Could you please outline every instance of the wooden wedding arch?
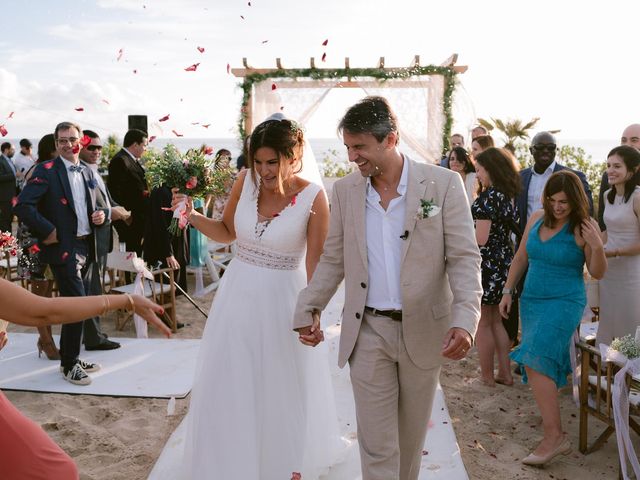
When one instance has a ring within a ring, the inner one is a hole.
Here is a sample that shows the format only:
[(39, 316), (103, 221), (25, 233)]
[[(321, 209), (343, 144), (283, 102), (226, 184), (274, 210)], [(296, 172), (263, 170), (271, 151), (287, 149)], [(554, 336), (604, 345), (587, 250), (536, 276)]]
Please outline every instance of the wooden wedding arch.
[(376, 87), (386, 80), (395, 79), (403, 82), (391, 82), (387, 85), (392, 88), (424, 88), (419, 77), (441, 74), (444, 78), (444, 89), (441, 102), (444, 124), (441, 132), (443, 151), (447, 151), (449, 147), (449, 139), (453, 122), (452, 113), (452, 99), (455, 88), (456, 75), (466, 72), (468, 66), (456, 65), (458, 54), (453, 54), (446, 61), (439, 65), (420, 66), (420, 56), (416, 55), (409, 67), (385, 67), (385, 57), (380, 57), (377, 68), (351, 68), (349, 57), (345, 58), (344, 68), (317, 68), (315, 58), (311, 56), (309, 68), (284, 68), (280, 58), (276, 58), (276, 68), (254, 68), (248, 64), (247, 58), (243, 58), (243, 68), (234, 68), (230, 70), (234, 76), (242, 79), (240, 86), (243, 92), (238, 128), (239, 134), (242, 140), (254, 127), (253, 104), (255, 97), (255, 84), (268, 80), (276, 82), (281, 79), (292, 79), (296, 81), (280, 83), (277, 88), (328, 88), (332, 87), (349, 88)]

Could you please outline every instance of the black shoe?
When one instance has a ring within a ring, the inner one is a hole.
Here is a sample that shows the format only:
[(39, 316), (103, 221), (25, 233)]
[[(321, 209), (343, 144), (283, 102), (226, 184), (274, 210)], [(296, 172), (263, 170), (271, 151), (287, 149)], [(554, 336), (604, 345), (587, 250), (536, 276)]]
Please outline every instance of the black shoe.
[(110, 340), (105, 339), (100, 343), (94, 346), (85, 346), (85, 350), (89, 351), (100, 350), (111, 350), (116, 349), (121, 347), (122, 346), (118, 343)]
[(85, 386), (91, 384), (91, 378), (87, 374), (80, 364), (81, 363), (77, 363), (70, 369), (63, 369), (63, 373), (64, 379), (73, 384)]

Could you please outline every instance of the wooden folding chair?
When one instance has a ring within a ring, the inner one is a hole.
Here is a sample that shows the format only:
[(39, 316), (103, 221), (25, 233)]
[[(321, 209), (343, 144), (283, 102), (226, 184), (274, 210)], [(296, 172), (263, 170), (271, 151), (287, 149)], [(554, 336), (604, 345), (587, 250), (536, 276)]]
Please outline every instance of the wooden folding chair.
[[(164, 318), (175, 334), (177, 330), (176, 307), (175, 292), (174, 271), (169, 268), (150, 270), (153, 280), (143, 277), (143, 296), (151, 299), (156, 303), (164, 308)], [(107, 268), (113, 272), (114, 277), (124, 278), (124, 272), (138, 273), (134, 260), (138, 260), (135, 252), (110, 252), (107, 259)], [(133, 294), (136, 288), (136, 282), (112, 286), (108, 291), (113, 294)], [(134, 315), (130, 312), (118, 311), (116, 317), (116, 330), (122, 330), (126, 324)]]
[[(579, 436), (579, 449), (581, 453), (588, 454), (600, 448), (615, 431), (615, 423), (613, 414), (612, 393), (613, 380), (620, 367), (612, 362), (603, 361), (601, 353), (598, 349), (584, 341), (580, 341), (575, 344), (581, 353), (581, 373), (579, 393), (580, 401)], [(632, 416), (640, 416), (640, 394), (630, 390), (633, 380), (630, 374), (626, 376), (626, 387), (629, 392), (629, 426), (640, 436), (640, 425)], [(605, 428), (591, 445), (588, 444), (588, 421), (590, 415), (605, 424)]]

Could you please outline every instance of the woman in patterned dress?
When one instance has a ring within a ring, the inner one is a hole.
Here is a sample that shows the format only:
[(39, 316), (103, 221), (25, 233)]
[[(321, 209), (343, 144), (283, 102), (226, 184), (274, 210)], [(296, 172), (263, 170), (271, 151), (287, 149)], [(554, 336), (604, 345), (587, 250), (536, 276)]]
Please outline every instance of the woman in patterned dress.
[[(521, 182), (513, 155), (506, 150), (491, 147), (480, 153), (476, 159), (477, 176), (481, 186), (481, 192), (472, 205), (472, 214), (476, 224), (476, 237), (482, 257), (482, 274), (483, 292), (481, 314), (476, 340), (479, 356), (481, 375), (481, 380), (485, 385), (494, 387), (496, 383), (507, 385), (513, 385), (509, 356), (510, 341), (504, 326), (498, 308), (513, 255), (513, 243), (511, 238), (512, 226), (519, 221), (514, 199), (521, 189)], [(497, 356), (498, 372), (494, 377), (494, 356)]]

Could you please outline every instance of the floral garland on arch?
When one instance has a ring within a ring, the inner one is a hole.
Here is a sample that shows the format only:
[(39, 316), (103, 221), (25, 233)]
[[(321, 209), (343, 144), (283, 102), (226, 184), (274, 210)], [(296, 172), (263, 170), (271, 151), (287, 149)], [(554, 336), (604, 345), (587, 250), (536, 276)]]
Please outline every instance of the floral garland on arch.
[[(153, 152), (146, 164), (146, 177), (151, 188), (165, 186), (172, 189), (177, 188), (179, 193), (201, 198), (210, 195), (217, 197), (226, 195), (233, 181), (233, 172), (229, 164), (217, 163), (209, 157), (210, 149), (189, 149), (183, 155), (173, 144), (169, 144), (160, 152)], [(174, 235), (187, 226), (187, 220), (184, 205), (182, 205), (175, 210), (171, 224), (168, 229)]]
[(245, 123), (248, 117), (248, 105), (254, 85), (268, 79), (276, 80), (280, 78), (310, 78), (314, 80), (365, 77), (377, 79), (383, 82), (390, 79), (407, 79), (413, 76), (442, 75), (445, 81), (442, 106), (445, 120), (442, 136), (443, 154), (449, 151), (449, 140), (453, 124), (452, 109), (453, 98), (456, 82), (456, 72), (452, 67), (432, 66), (417, 66), (392, 69), (368, 68), (355, 68), (319, 69), (315, 68), (295, 69), (279, 69), (266, 73), (253, 73), (244, 77), (243, 82), (239, 84), (243, 91), (238, 128), (240, 138), (243, 142), (248, 133), (245, 129)]

